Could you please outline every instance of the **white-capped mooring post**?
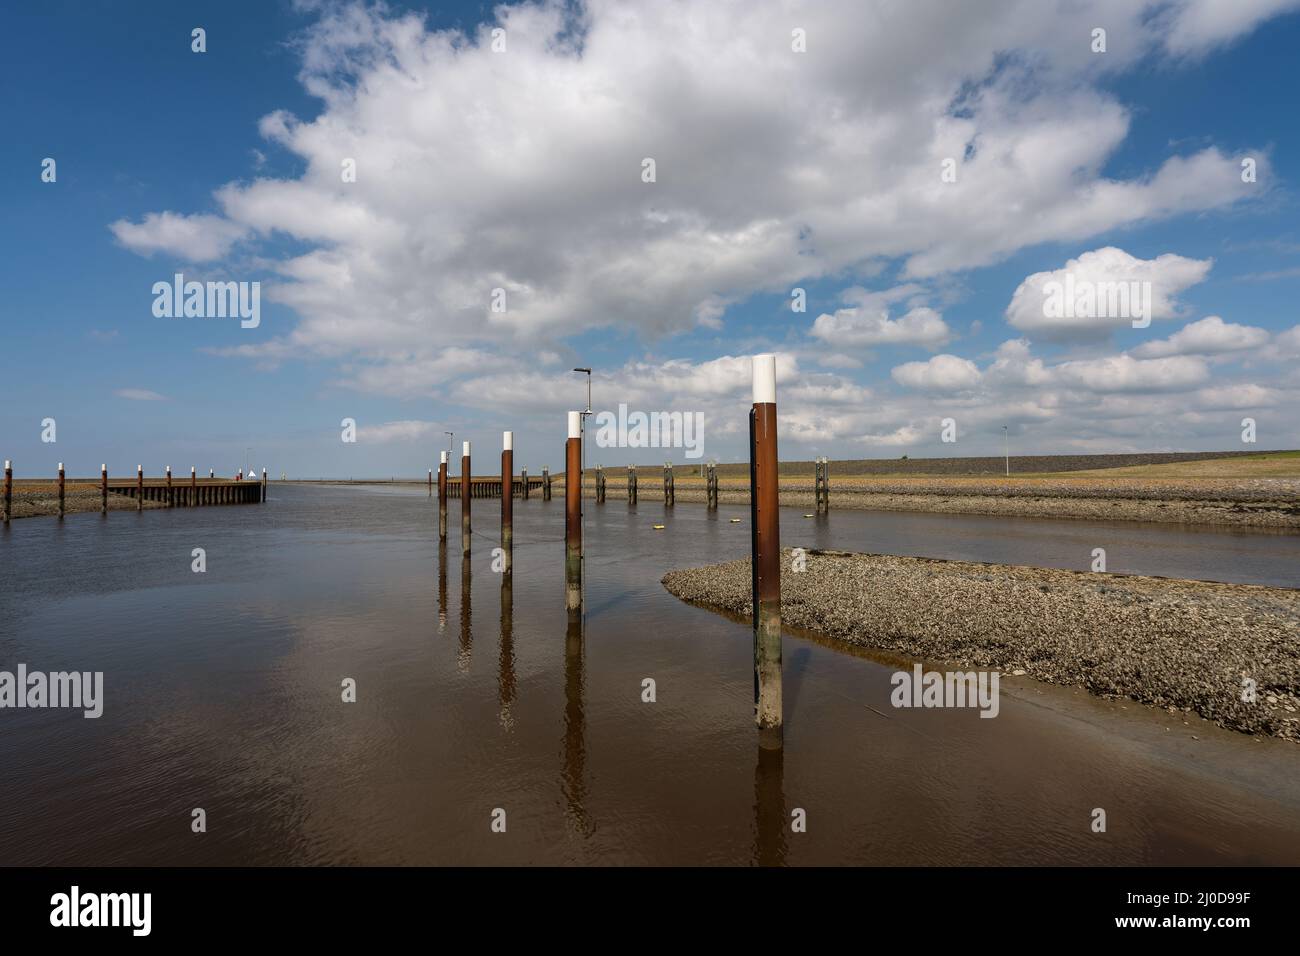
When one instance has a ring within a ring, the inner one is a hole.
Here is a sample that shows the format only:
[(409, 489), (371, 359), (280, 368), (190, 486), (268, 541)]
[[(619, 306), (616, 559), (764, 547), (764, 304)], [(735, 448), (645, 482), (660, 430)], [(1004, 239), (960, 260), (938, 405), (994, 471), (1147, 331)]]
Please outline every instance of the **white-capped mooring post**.
[(512, 542), (513, 538), (512, 523), (513, 499), (513, 431), (504, 431), (501, 465), (501, 501), (501, 546), (503, 553), (502, 574), (509, 575), (512, 571)]
[(100, 484), (101, 492), (101, 515), (106, 515), (108, 508), (108, 477), (106, 463), (101, 464), (101, 480)]
[(781, 639), (779, 509), (775, 355), (763, 354), (753, 358), (753, 404), (750, 417), (750, 480), (754, 633), (754, 682), (755, 716), (760, 736), (760, 747), (775, 748), (782, 746), (782, 664)]
[(7, 525), (10, 521), (12, 506), (12, 487), (13, 473), (11, 460), (6, 459), (4, 466), (3, 511), (3, 523)]
[(61, 461), (58, 465), (58, 516), (61, 520), (65, 514), (65, 476), (64, 465)]
[(143, 466), (141, 464), (137, 466), (137, 486), (136, 491), (137, 507), (137, 511), (143, 511), (144, 486), (143, 481)]
[(438, 475), (438, 506), (439, 528), (439, 542), (445, 542), (447, 538), (447, 488), (448, 466), (448, 451), (440, 451), (440, 461)]
[(464, 441), (461, 465), (461, 487), (462, 547), (463, 555), (469, 555), (471, 550), (471, 441)]
[(268, 482), (267, 469), (263, 466), (261, 474), (261, 502), (265, 503), (267, 499)]
[(571, 410), (568, 414), (568, 435), (566, 443), (566, 564), (566, 609), (572, 614), (581, 612), (582, 602), (583, 540), (582, 529), (582, 412)]

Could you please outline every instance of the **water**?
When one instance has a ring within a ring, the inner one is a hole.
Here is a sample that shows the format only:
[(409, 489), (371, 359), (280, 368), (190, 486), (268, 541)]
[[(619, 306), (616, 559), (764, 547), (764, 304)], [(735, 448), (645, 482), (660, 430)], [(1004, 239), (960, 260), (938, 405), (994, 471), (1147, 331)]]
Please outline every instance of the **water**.
[[(571, 626), (563, 610), (563, 501), (516, 502), (513, 586), (491, 571), (500, 502), (476, 499), (474, 557), (461, 564), (458, 505), (451, 505), (449, 547), (439, 556), (435, 506), (422, 489), (273, 485), (268, 505), (20, 520), (0, 535), (0, 668), (104, 670), (106, 707), (99, 721), (58, 710), (0, 710), (0, 864), (580, 864), (1291, 863), (1300, 862), (1300, 754), (1292, 744), (1250, 738), (1083, 693), (1008, 677), (998, 719), (979, 719), (975, 711), (895, 710), (888, 705), (889, 675), (906, 661), (789, 634), (784, 641), (786, 748), (779, 758), (760, 752), (752, 722), (749, 626), (676, 601), (658, 583), (666, 569), (743, 556), (748, 550), (747, 509), (683, 504), (667, 515), (660, 503), (588, 505), (586, 624)], [(1093, 547), (1106, 547), (1112, 570), (1296, 586), (1300, 553), (1296, 537), (1139, 525), (841, 511), (821, 520), (783, 514), (785, 544), (1087, 568)], [(1108, 833), (1090, 831), (1094, 807), (1107, 810)], [(207, 573), (191, 573), (192, 549), (206, 549)], [(356, 680), (357, 703), (340, 702), (342, 679)], [(207, 833), (191, 833), (192, 809), (206, 810)], [(656, 680), (657, 703), (642, 703), (642, 679)], [(794, 810), (807, 812), (807, 833), (789, 832)], [(490, 829), (495, 808), (506, 810), (506, 833)]]

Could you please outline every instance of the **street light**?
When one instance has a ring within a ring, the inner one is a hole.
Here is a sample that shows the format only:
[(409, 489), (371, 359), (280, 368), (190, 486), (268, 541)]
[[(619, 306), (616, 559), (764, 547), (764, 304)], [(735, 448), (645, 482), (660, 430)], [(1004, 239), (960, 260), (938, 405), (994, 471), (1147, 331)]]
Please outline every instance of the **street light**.
[(591, 396), (591, 381), (592, 369), (580, 367), (572, 369), (576, 373), (585, 373), (587, 376), (587, 403), (584, 415), (588, 415), (592, 413)]
[(454, 450), (454, 432), (448, 431), (443, 432), (449, 437), (449, 448), (448, 450), (450, 459), (451, 452)]

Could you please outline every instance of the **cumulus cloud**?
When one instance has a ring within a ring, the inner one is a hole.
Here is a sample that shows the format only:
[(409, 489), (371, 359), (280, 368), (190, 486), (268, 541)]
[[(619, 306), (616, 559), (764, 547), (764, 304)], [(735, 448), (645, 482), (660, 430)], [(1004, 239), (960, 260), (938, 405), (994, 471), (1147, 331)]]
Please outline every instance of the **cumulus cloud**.
[(135, 401), (166, 401), (167, 397), (157, 392), (145, 389), (133, 388), (122, 388), (115, 390), (114, 395), (123, 399)]
[[(1196, 260), (1168, 253), (1151, 260), (1139, 259), (1116, 247), (1104, 247), (1068, 260), (1062, 269), (1031, 274), (1017, 287), (1006, 310), (1007, 322), (1039, 339), (1063, 341), (1098, 340), (1106, 338), (1113, 329), (1131, 326), (1134, 319), (1149, 310), (1149, 319), (1167, 319), (1177, 315), (1177, 297), (1183, 290), (1204, 280), (1212, 265), (1212, 260)], [(1055, 307), (1065, 303), (1064, 311)], [(1149, 288), (1149, 302), (1144, 291)]]
[(1210, 370), (1202, 359), (1195, 357), (1173, 357), (1153, 359), (1136, 359), (1127, 353), (1103, 358), (1065, 362), (1053, 368), (1053, 373), (1062, 384), (1085, 388), (1094, 392), (1134, 393), (1184, 390), (1208, 380)]
[(387, 422), (375, 425), (358, 424), (357, 433), (358, 442), (368, 444), (382, 444), (398, 442), (415, 442), (441, 429), (439, 423), (419, 420), (404, 420)]
[(226, 218), (207, 214), (186, 215), (164, 211), (147, 213), (141, 222), (135, 224), (123, 218), (113, 223), (109, 227), (120, 244), (138, 254), (150, 256), (160, 252), (170, 254), (190, 262), (205, 262), (223, 258), (235, 243), (249, 232), (245, 226)]
[(891, 290), (873, 293), (857, 288), (846, 290), (841, 297), (855, 304), (851, 307), (818, 316), (811, 328), (812, 336), (836, 348), (857, 348), (890, 345), (918, 345), (934, 348), (945, 344), (951, 339), (951, 330), (938, 312), (924, 305), (916, 305), (897, 319), (890, 319), (888, 306), (904, 298), (917, 295), (921, 291), (919, 286), (908, 284)]
[(1134, 349), (1132, 354), (1139, 358), (1151, 358), (1179, 355), (1208, 355), (1225, 353), (1260, 347), (1269, 340), (1269, 332), (1260, 328), (1225, 322), (1218, 316), (1209, 316), (1203, 319), (1188, 324), (1167, 339), (1150, 342)]
[[(418, 364), (431, 335), (444, 345), (521, 351), (541, 337), (607, 326), (653, 336), (699, 326), (718, 329), (730, 305), (759, 292), (788, 291), (792, 284), (900, 259), (906, 275), (927, 276), (988, 264), (1032, 243), (1085, 238), (1136, 221), (1231, 205), (1248, 195), (1233, 158), (1213, 149), (1170, 157), (1129, 181), (1100, 174), (1127, 134), (1130, 115), (1099, 83), (1102, 75), (1146, 62), (1173, 27), (1187, 32), (1181, 50), (1229, 40), (1251, 28), (1268, 10), (1237, 21), (1205, 14), (1206, 0), (1168, 6), (1105, 0), (1065, 6), (1024, 0), (965, 6), (939, 2), (883, 6), (868, 17), (855, 0), (834, 0), (797, 9), (815, 55), (790, 52), (791, 10), (780, 4), (592, 0), (578, 8), (557, 2), (496, 7), (509, 49), (492, 53), (487, 23), (472, 34), (429, 30), (418, 16), (356, 5), (329, 5), (300, 41), (303, 87), (323, 105), (312, 120), (275, 110), (259, 122), (268, 143), (292, 153), (305, 171), (297, 178), (233, 182), (215, 192), (221, 216), (158, 212), (112, 224), (120, 243), (143, 254), (167, 251), (198, 261), (220, 258), (237, 242), (287, 237), (291, 250), (268, 253), (279, 279), (265, 293), (301, 317), (288, 342), (295, 352)], [(934, 346), (948, 339), (938, 314), (914, 309), (897, 318), (839, 312), (822, 325), (827, 335)], [(1107, 57), (1093, 57), (1077, 39), (1103, 20), (1112, 27)], [(941, 182), (941, 163), (959, 158), (957, 182)], [(489, 310), (494, 289), (505, 290), (506, 311)], [(656, 182), (641, 181), (646, 157), (656, 160)], [(356, 182), (341, 181), (343, 161), (355, 160)]]
[(982, 375), (974, 362), (951, 354), (940, 354), (925, 362), (908, 362), (891, 369), (891, 377), (900, 384), (910, 388), (949, 392), (967, 390), (978, 386)]

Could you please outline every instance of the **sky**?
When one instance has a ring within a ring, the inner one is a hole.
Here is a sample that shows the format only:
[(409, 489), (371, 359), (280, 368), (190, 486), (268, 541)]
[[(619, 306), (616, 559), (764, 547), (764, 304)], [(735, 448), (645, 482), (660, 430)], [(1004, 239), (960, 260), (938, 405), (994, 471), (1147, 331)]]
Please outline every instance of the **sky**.
[[(0, 13), (0, 329), (0, 452), (21, 476), (94, 472), (233, 471), (246, 463), (292, 477), (422, 476), (455, 437), (495, 465), (504, 429), (514, 430), (516, 467), (560, 469), (568, 410), (586, 405), (586, 379), (572, 368), (592, 367), (593, 409), (693, 415), (703, 439), (692, 447), (593, 447), (586, 460), (612, 465), (745, 459), (752, 355), (776, 353), (781, 457), (883, 458), (1002, 454), (1045, 454), (1300, 448), (1300, 245), (1299, 0), (989, 0), (977, 3), (741, 0), (482, 4), (231, 2), (96, 4), (52, 1)], [(213, 314), (206, 283), (235, 283), (259, 303), (256, 318)], [(202, 284), (190, 314), (170, 315), (175, 275)]]

